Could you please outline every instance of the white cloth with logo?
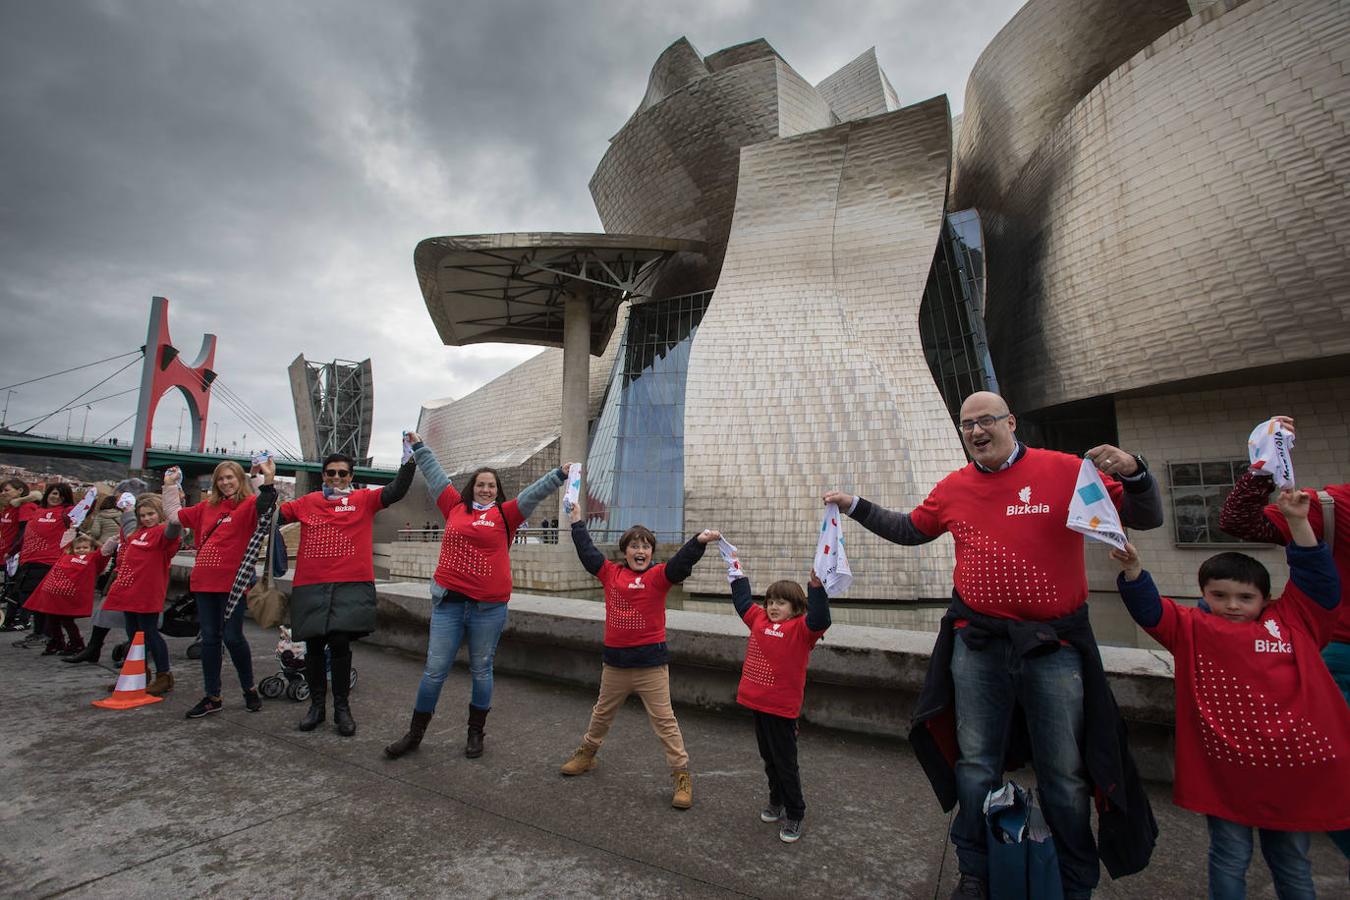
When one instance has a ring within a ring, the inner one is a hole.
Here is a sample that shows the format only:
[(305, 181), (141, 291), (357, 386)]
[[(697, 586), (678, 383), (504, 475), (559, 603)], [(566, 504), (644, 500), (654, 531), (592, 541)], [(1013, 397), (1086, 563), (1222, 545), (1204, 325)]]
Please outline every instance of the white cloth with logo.
[(1291, 454), (1295, 441), (1295, 436), (1273, 418), (1258, 425), (1252, 432), (1248, 440), (1250, 462), (1254, 468), (1259, 468), (1273, 476), (1276, 487), (1283, 489), (1293, 489), (1296, 485)]
[(412, 443), (408, 436), (408, 432), (404, 432), (402, 443), (402, 454), (400, 462), (400, 466), (405, 465), (413, 456), (413, 452)]
[(724, 538), (720, 538), (718, 544), (719, 552), (723, 560), (727, 565), (727, 577), (729, 583), (734, 582), (736, 578), (745, 577), (737, 556), (737, 548)]
[(81, 525), (91, 510), (97, 497), (97, 489), (91, 486), (85, 495), (69, 512), (68, 516), (73, 526), (77, 528)]
[(569, 466), (567, 474), (567, 484), (563, 500), (563, 509), (569, 513), (577, 504), (580, 490), (582, 464), (574, 463)]
[(852, 581), (852, 575), (844, 548), (839, 510), (836, 504), (826, 504), (813, 564), (816, 576), (822, 583), (828, 596), (833, 597), (848, 589)]
[(1070, 529), (1119, 549), (1124, 549), (1126, 538), (1118, 513), (1097, 468), (1091, 460), (1084, 458), (1071, 500), (1066, 524)]

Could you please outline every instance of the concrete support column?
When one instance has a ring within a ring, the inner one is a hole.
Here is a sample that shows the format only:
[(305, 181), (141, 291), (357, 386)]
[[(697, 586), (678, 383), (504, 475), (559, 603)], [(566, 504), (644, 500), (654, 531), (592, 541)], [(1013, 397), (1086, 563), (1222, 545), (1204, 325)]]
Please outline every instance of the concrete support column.
[[(586, 462), (588, 441), (589, 373), (591, 304), (589, 284), (575, 281), (565, 301), (563, 352), (563, 386), (560, 449), (560, 462)], [(560, 534), (558, 545), (572, 554), (568, 514), (562, 507), (563, 489), (559, 494), (557, 505)], [(584, 513), (585, 505), (585, 476), (579, 500)]]

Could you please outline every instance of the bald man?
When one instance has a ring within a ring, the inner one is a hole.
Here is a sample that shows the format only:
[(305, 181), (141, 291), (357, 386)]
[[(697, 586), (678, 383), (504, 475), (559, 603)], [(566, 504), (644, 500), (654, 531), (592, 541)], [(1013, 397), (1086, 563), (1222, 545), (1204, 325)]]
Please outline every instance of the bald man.
[[(1123, 732), (1087, 617), (1083, 536), (1065, 525), (1081, 465), (1080, 457), (1026, 446), (1016, 439), (1016, 418), (1000, 395), (979, 391), (962, 402), (958, 428), (971, 463), (945, 477), (912, 513), (896, 513), (844, 492), (830, 491), (823, 496), (877, 535), (898, 544), (917, 545), (951, 532), (956, 552), (952, 606), (943, 620), (910, 739), (945, 809), (960, 804), (951, 831), (961, 874), (952, 898), (987, 898), (989, 869), (982, 808), (986, 795), (1003, 783), (1015, 708), (1024, 716), (1042, 807), (1054, 836), (1066, 898), (1089, 897), (1099, 878), (1099, 851), (1091, 831), (1090, 796), (1093, 785), (1116, 807), (1139, 815), (1137, 841), (1121, 840), (1103, 818), (1101, 856), (1115, 876), (1144, 867), (1152, 845), (1152, 817), (1123, 743)], [(1141, 457), (1103, 444), (1086, 453), (1101, 472), (1125, 526), (1146, 530), (1163, 524), (1159, 489)]]

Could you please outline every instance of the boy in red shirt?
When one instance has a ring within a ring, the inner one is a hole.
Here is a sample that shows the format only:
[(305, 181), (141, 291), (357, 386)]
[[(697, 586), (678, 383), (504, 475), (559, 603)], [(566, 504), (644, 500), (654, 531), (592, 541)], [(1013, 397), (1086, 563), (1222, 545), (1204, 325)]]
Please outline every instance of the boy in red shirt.
[(672, 806), (684, 810), (692, 806), (692, 783), (688, 768), (688, 756), (670, 699), (665, 599), (670, 587), (685, 580), (704, 553), (708, 542), (720, 539), (720, 532), (705, 530), (684, 544), (666, 564), (651, 565), (656, 542), (654, 534), (643, 525), (632, 526), (620, 537), (619, 545), (625, 561), (622, 566), (607, 560), (590, 539), (578, 505), (573, 505), (570, 513), (572, 540), (581, 564), (605, 586), (604, 662), (599, 693), (583, 742), (559, 771), (566, 776), (581, 775), (596, 766), (595, 757), (618, 711), (631, 693), (639, 694), (654, 731), (663, 744), (674, 782)]
[(1194, 609), (1161, 597), (1132, 545), (1111, 553), (1123, 566), (1117, 585), (1134, 620), (1173, 653), (1175, 664), (1176, 722), (1174, 800), (1179, 806), (1207, 815), (1210, 836), (1209, 881), (1211, 898), (1243, 897), (1252, 848), (1251, 828), (1256, 826), (1279, 897), (1313, 897), (1308, 832), (1350, 828), (1350, 714), (1318, 653), (1336, 628), (1341, 583), (1327, 546), (1316, 537), (1308, 521), (1310, 500), (1306, 494), (1286, 489), (1277, 501), (1293, 537), (1286, 550), (1291, 578), (1282, 597), (1271, 601), (1269, 573), (1257, 560), (1240, 553), (1221, 553), (1203, 563), (1198, 576), (1205, 606)]
[(736, 701), (753, 711), (757, 741), (769, 784), (769, 802), (759, 816), (764, 823), (779, 822), (779, 839), (787, 844), (799, 840), (805, 809), (797, 758), (798, 717), (801, 707), (810, 652), (831, 624), (828, 596), (813, 570), (809, 582), (809, 597), (794, 580), (776, 581), (767, 588), (763, 607), (754, 603), (750, 583), (735, 563), (728, 570), (734, 608), (751, 631)]

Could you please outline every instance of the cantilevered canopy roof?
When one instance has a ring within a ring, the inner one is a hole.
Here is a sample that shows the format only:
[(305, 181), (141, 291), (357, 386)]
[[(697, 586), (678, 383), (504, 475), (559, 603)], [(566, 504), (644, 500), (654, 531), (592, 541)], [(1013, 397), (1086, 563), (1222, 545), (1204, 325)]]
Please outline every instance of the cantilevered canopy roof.
[(703, 253), (706, 247), (701, 242), (658, 237), (612, 234), (562, 233), (507, 233), (430, 238), (420, 242), (415, 251), (415, 266), (427, 308), (442, 340), (451, 347), (488, 341), (562, 347), (565, 297), (581, 290), (589, 292), (591, 307), (590, 347), (592, 355), (602, 354), (615, 324), (617, 308), (626, 298), (645, 297), (663, 263), (679, 253)]

